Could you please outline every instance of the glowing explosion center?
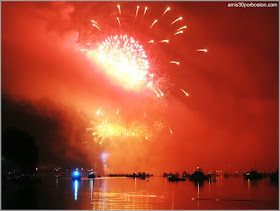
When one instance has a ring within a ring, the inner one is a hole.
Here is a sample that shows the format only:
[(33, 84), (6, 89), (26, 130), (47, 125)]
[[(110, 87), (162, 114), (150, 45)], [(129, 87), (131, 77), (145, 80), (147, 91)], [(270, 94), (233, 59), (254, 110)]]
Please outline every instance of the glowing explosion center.
[(116, 82), (116, 83), (124, 88), (136, 91), (140, 91), (145, 87), (153, 87), (153, 82), (151, 81), (152, 75), (148, 72), (149, 67), (149, 63), (145, 52), (140, 44), (131, 37), (127, 37), (127, 35), (119, 35), (107, 37), (99, 46), (94, 52), (94, 59), (105, 73), (108, 76)]

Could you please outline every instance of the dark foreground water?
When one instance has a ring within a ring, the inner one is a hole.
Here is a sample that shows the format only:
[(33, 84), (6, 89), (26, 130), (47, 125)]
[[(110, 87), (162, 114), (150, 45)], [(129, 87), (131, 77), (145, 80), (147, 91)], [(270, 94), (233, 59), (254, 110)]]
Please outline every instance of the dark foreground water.
[(109, 178), (111, 177), (93, 179), (83, 178), (79, 181), (73, 181), (69, 178), (44, 177), (40, 183), (34, 184), (15, 184), (2, 187), (2, 209), (12, 208), (13, 209), (30, 209), (34, 208), (41, 209), (84, 209), (106, 210), (115, 209), (120, 210), (149, 209), (166, 210), (177, 209), (278, 209), (278, 185), (271, 184), (268, 178), (257, 181), (244, 180), (243, 177), (231, 178), (218, 178), (217, 183), (213, 183), (196, 184), (190, 181), (170, 182), (162, 177), (153, 177), (148, 180), (143, 180), (136, 178)]

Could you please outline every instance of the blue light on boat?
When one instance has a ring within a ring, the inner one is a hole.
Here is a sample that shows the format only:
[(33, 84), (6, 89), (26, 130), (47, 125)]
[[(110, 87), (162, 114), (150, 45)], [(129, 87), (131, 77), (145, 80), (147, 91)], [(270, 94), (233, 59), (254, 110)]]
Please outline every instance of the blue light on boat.
[(75, 179), (80, 179), (81, 178), (80, 173), (78, 170), (76, 170), (72, 172), (72, 178)]

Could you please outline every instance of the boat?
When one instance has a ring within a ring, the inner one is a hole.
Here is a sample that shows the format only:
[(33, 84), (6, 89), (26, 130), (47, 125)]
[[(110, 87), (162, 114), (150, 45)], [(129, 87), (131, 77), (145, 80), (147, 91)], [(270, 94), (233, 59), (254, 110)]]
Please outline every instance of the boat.
[(178, 175), (172, 174), (171, 174), (167, 177), (168, 179), (168, 181), (186, 181), (186, 179), (184, 178), (179, 178)]
[(186, 178), (190, 176), (191, 175), (187, 174), (187, 171), (183, 171), (182, 176), (184, 178)]
[(92, 171), (88, 176), (88, 178), (95, 178), (96, 177), (94, 173)]
[(138, 177), (136, 173), (132, 173), (134, 174), (126, 175), (126, 177), (134, 177), (132, 178)]
[(268, 177), (269, 177), (271, 182), (273, 182), (278, 183), (279, 181), (279, 179), (278, 168), (277, 171), (273, 173), (268, 175)]
[(200, 182), (211, 179), (201, 171), (203, 170), (198, 168), (194, 173), (189, 176), (189, 180), (192, 181), (196, 182)]
[(76, 170), (72, 172), (72, 179), (75, 180), (80, 180), (81, 178), (80, 172), (77, 170)]
[(243, 172), (244, 179), (262, 179), (262, 175), (259, 171), (255, 170), (252, 169), (250, 172), (248, 171), (244, 173)]
[(168, 181), (186, 181), (186, 179), (184, 178), (170, 177), (168, 177)]
[(144, 171), (143, 173), (139, 172), (137, 175), (136, 172), (135, 173), (127, 175), (126, 176), (126, 177), (141, 178), (142, 180), (142, 178), (146, 179), (144, 178), (148, 178), (154, 175), (151, 174), (151, 176), (148, 172), (147, 175)]

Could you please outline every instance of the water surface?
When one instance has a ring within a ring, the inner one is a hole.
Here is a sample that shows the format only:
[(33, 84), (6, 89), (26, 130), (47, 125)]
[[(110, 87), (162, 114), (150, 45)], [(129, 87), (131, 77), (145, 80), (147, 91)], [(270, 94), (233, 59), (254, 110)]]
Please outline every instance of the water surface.
[(33, 208), (40, 209), (59, 209), (108, 210), (113, 209), (117, 210), (154, 209), (158, 210), (199, 209), (278, 209), (278, 185), (270, 183), (269, 179), (266, 178), (258, 181), (244, 180), (243, 177), (235, 177), (227, 178), (219, 177), (216, 182), (209, 183), (207, 182), (196, 184), (190, 181), (170, 182), (165, 178), (161, 177), (152, 177), (148, 180), (142, 180), (138, 178), (114, 177), (108, 177), (92, 179), (83, 178), (79, 181), (74, 181), (70, 178), (43, 177), (41, 183), (33, 184), (11, 185), (2, 189), (2, 208), (9, 208), (18, 209), (22, 208), (29, 209)]

